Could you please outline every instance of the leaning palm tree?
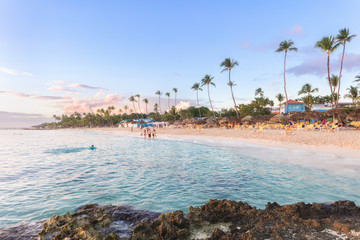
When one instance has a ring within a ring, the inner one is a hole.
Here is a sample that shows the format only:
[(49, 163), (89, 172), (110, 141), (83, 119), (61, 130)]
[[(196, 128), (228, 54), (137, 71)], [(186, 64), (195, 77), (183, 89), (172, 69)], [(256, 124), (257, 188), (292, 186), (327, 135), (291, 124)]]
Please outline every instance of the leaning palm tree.
[(199, 116), (201, 119), (201, 113), (199, 103), (198, 92), (199, 90), (202, 91), (202, 88), (201, 88), (199, 83), (195, 83), (192, 87), (191, 90), (192, 88), (195, 92), (196, 90), (197, 102), (199, 112)]
[(134, 96), (130, 96), (128, 100), (131, 102), (132, 102), (133, 106), (133, 109), (135, 113), (136, 111), (135, 104), (133, 104), (137, 101), (136, 100)]
[(234, 82), (231, 81), (230, 77), (231, 73), (231, 69), (238, 65), (238, 62), (233, 59), (227, 58), (220, 64), (221, 67), (225, 67), (224, 68), (221, 72), (228, 71), (229, 73), (229, 80), (228, 85), (230, 86), (232, 98), (234, 103), (234, 107), (238, 118), (239, 118), (239, 115), (236, 102), (235, 101), (235, 100), (232, 87), (235, 86)]
[(284, 91), (286, 99), (286, 113), (288, 113), (288, 97), (286, 89), (286, 76), (285, 78), (286, 72), (286, 62), (287, 52), (290, 51), (295, 51), (299, 50), (295, 47), (291, 47), (295, 44), (294, 43), (292, 40), (288, 40), (288, 41), (285, 40), (280, 43), (278, 49), (274, 52), (282, 52), (286, 53), (284, 55)]
[(354, 108), (355, 110), (356, 108), (356, 102), (359, 98), (359, 94), (358, 87), (349, 86), (351, 87), (346, 89), (349, 91), (348, 94), (345, 95), (345, 98), (351, 98), (353, 102)]
[(337, 75), (333, 74), (332, 74), (330, 79), (331, 85), (332, 85), (334, 94), (335, 102), (337, 102), (339, 97), (335, 92), (336, 92), (336, 87), (338, 87), (339, 81), (339, 77)]
[(148, 103), (148, 99), (146, 98), (142, 100), (144, 101), (142, 102), (145, 102), (146, 106), (146, 114), (148, 114), (148, 108), (147, 107)]
[(173, 88), (173, 90), (175, 94), (174, 93), (175, 97), (174, 95), (175, 99), (175, 107), (176, 109), (177, 100), (176, 102), (177, 98), (176, 99), (178, 90), (177, 88)]
[(264, 91), (260, 88), (259, 88), (255, 90), (255, 96), (259, 96), (258, 95), (262, 98), (264, 97)]
[(328, 78), (328, 82), (331, 92), (332, 100), (332, 104), (334, 108), (334, 106), (335, 102), (333, 89), (331, 84), (330, 75), (330, 68), (329, 64), (330, 60), (330, 53), (334, 52), (334, 50), (341, 44), (337, 42), (336, 42), (334, 37), (332, 36), (328, 37), (324, 37), (319, 41), (316, 42), (315, 47), (318, 48), (319, 48), (327, 53), (327, 66)]
[(284, 99), (284, 96), (280, 93), (275, 96), (279, 102), (279, 114), (281, 109), (281, 104)]
[(304, 84), (302, 88), (298, 93), (298, 95), (307, 94), (307, 106), (310, 111), (311, 111), (311, 93), (318, 92), (318, 88), (316, 88), (312, 89), (312, 86), (308, 83), (306, 84)]
[(201, 86), (207, 85), (208, 91), (209, 102), (213, 113), (213, 116), (215, 116), (213, 108), (211, 101), (209, 89), (209, 86), (212, 85), (216, 87), (214, 83), (212, 81), (214, 77), (211, 77), (211, 75), (205, 75), (203, 79), (201, 81)]
[(154, 94), (159, 95), (159, 102), (158, 107), (160, 111), (160, 114), (162, 114), (161, 111), (161, 102), (160, 104), (161, 100), (160, 98), (162, 94), (163, 93), (159, 90)]
[[(356, 35), (350, 35), (349, 28), (344, 28), (339, 30), (339, 34), (336, 36), (336, 40), (341, 44), (343, 45), (343, 49), (341, 63), (340, 68), (339, 81), (337, 93), (337, 96), (339, 96), (341, 79), (342, 75), (343, 62), (344, 58), (346, 42), (350, 42)], [(338, 103), (339, 97), (337, 97), (336, 104), (337, 107)]]
[(168, 98), (168, 102), (169, 112), (171, 108), (170, 105), (170, 94), (171, 93), (167, 92), (166, 91), (165, 96), (169, 97)]
[(137, 99), (139, 111), (141, 115), (142, 113), (140, 105), (140, 94), (136, 94), (135, 97), (139, 98)]

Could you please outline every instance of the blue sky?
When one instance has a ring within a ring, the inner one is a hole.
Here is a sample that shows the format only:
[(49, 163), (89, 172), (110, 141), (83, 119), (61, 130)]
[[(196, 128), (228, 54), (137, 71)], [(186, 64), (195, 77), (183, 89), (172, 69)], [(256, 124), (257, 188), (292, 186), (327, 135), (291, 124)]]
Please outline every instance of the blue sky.
[[(302, 85), (308, 83), (320, 89), (319, 95), (329, 94), (326, 76), (326, 56), (313, 45), (324, 36), (336, 35), (341, 28), (349, 28), (352, 34), (360, 34), (359, 15), (360, 1), (161, 1), (32, 1), (2, 0), (0, 4), (0, 113), (2, 117), (1, 126), (20, 117), (29, 119), (29, 124), (57, 114), (88, 111), (109, 105), (120, 107), (131, 104), (127, 100), (130, 95), (138, 94), (149, 99), (151, 109), (157, 98), (155, 91), (169, 92), (173, 95), (172, 88), (178, 88), (178, 99), (193, 104), (196, 96), (191, 87), (195, 82), (199, 82), (205, 74), (212, 74), (217, 88), (211, 88), (210, 93), (216, 109), (232, 106), (230, 91), (227, 85), (227, 73), (221, 73), (220, 64), (227, 56), (237, 60), (239, 64), (232, 72), (232, 79), (236, 84), (234, 94), (240, 104), (253, 99), (255, 88), (262, 87), (266, 96), (273, 98), (278, 93), (283, 93), (283, 54), (274, 52), (281, 41), (292, 39), (299, 51), (288, 55), (287, 68), (288, 95), (294, 99)], [(342, 95), (353, 82), (355, 76), (360, 73), (360, 39), (358, 35), (347, 46), (344, 64)], [(333, 52), (332, 72), (337, 75), (341, 49)], [(205, 91), (200, 93), (201, 105), (208, 105), (208, 98)], [(167, 101), (163, 95), (162, 107), (167, 107)]]

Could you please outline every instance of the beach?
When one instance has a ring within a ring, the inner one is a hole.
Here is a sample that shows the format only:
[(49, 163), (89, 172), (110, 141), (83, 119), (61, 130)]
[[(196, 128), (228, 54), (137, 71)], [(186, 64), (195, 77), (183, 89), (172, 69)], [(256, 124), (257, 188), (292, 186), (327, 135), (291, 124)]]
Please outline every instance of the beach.
[[(220, 144), (220, 142), (240, 142), (258, 145), (302, 150), (334, 154), (346, 157), (351, 157), (358, 158), (360, 155), (360, 131), (351, 129), (343, 129), (337, 132), (321, 131), (308, 131), (304, 130), (294, 131), (292, 135), (288, 135), (284, 134), (284, 130), (272, 129), (267, 129), (260, 133), (254, 133), (254, 131), (249, 129), (236, 129), (214, 128), (197, 129), (179, 128), (156, 128), (158, 138), (182, 139), (192, 141), (196, 140), (200, 141), (208, 140), (212, 140)], [(143, 130), (134, 128), (132, 132), (130, 128), (94, 128), (88, 130), (115, 132), (120, 132), (136, 136), (140, 136)]]

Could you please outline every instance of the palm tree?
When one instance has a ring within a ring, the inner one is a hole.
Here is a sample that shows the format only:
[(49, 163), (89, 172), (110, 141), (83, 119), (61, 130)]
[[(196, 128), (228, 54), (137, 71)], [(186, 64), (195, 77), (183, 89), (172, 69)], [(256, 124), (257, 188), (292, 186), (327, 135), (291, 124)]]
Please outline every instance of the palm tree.
[(350, 35), (349, 30), (349, 29), (344, 28), (339, 30), (339, 34), (336, 37), (337, 42), (343, 45), (343, 49), (341, 63), (340, 68), (339, 81), (337, 95), (338, 96), (336, 102), (336, 107), (338, 104), (339, 96), (340, 86), (342, 74), (343, 63), (345, 51), (346, 42), (350, 42), (356, 35)]
[(333, 74), (332, 73), (330, 80), (331, 84), (333, 88), (335, 102), (337, 102), (339, 98), (338, 94), (334, 93), (336, 92), (336, 87), (338, 86), (339, 82), (339, 77), (337, 75)]
[(279, 102), (279, 114), (281, 109), (281, 104), (284, 99), (284, 96), (280, 93), (275, 96)]
[(159, 108), (158, 104), (156, 102), (154, 105), (154, 108), (153, 108), (156, 113), (158, 112)]
[(313, 90), (311, 85), (307, 83), (308, 84), (304, 84), (302, 88), (298, 93), (298, 95), (307, 94), (307, 106), (310, 111), (311, 111), (311, 95), (310, 95), (311, 93), (318, 92), (318, 88), (314, 88)]
[(234, 103), (234, 107), (238, 118), (239, 118), (239, 115), (237, 107), (234, 96), (232, 88), (234, 86), (234, 82), (231, 81), (230, 77), (231, 73), (231, 69), (238, 65), (238, 62), (233, 59), (227, 58), (220, 64), (221, 67), (225, 67), (224, 68), (221, 72), (228, 71), (229, 73), (229, 80), (228, 85), (230, 86), (232, 98)]
[(319, 41), (316, 42), (315, 47), (318, 48), (319, 48), (327, 53), (327, 62), (328, 80), (329, 86), (331, 91), (332, 101), (332, 102), (333, 107), (335, 102), (333, 89), (332, 87), (330, 77), (330, 69), (329, 65), (330, 59), (330, 53), (331, 53), (341, 44), (337, 42), (336, 42), (334, 37), (332, 36), (328, 37), (324, 37)]
[(278, 49), (274, 52), (282, 52), (286, 53), (284, 55), (284, 89), (286, 100), (286, 113), (288, 113), (288, 97), (286, 89), (286, 76), (285, 78), (286, 72), (286, 62), (287, 52), (290, 51), (295, 51), (299, 50), (295, 47), (291, 47), (295, 44), (294, 43), (292, 40), (288, 40), (288, 41), (285, 40), (280, 43)]
[(196, 90), (197, 102), (199, 113), (200, 119), (201, 117), (201, 113), (199, 103), (198, 92), (199, 90), (202, 91), (202, 88), (201, 88), (199, 83), (195, 83), (192, 87), (191, 90), (192, 88), (195, 92)]
[(351, 98), (353, 102), (354, 108), (355, 110), (356, 108), (356, 102), (359, 98), (359, 94), (358, 87), (349, 86), (351, 87), (346, 89), (349, 90), (348, 94), (345, 95), (345, 98)]
[(356, 82), (360, 82), (360, 74), (356, 76), (354, 81)]
[(171, 109), (170, 106), (170, 94), (171, 93), (167, 92), (166, 91), (165, 96), (169, 97), (168, 98), (168, 103), (169, 111)]
[[(133, 110), (136, 114), (136, 111), (135, 104), (134, 104), (136, 101), (134, 96), (131, 96), (128, 100), (133, 103)], [(130, 111), (131, 113), (131, 110)]]
[(210, 104), (213, 114), (213, 116), (215, 116), (213, 108), (211, 101), (209, 89), (210, 84), (214, 86), (215, 87), (216, 87), (214, 83), (212, 81), (214, 77), (211, 77), (211, 75), (205, 75), (203, 79), (201, 81), (201, 86), (207, 85), (208, 91), (208, 95)]
[(145, 102), (146, 106), (146, 114), (148, 114), (148, 107), (147, 109), (148, 99), (146, 98), (142, 100)]
[(177, 101), (176, 102), (177, 98), (176, 100), (178, 89), (177, 88), (173, 88), (173, 90), (175, 94), (175, 107), (176, 109), (176, 105)]
[(255, 90), (255, 96), (260, 95), (261, 98), (265, 97), (264, 96), (264, 91), (260, 88), (259, 88)]
[(140, 94), (137, 94), (134, 96), (138, 98), (137, 103), (138, 101), (138, 106), (140, 114), (142, 114), (141, 108), (140, 105)]
[(159, 105), (158, 105), (160, 112), (160, 114), (162, 114), (161, 111), (161, 105), (160, 100), (161, 102), (160, 96), (161, 98), (162, 92), (159, 90), (154, 94), (159, 95)]
[(127, 115), (128, 108), (127, 104), (126, 106), (125, 104), (124, 109)]

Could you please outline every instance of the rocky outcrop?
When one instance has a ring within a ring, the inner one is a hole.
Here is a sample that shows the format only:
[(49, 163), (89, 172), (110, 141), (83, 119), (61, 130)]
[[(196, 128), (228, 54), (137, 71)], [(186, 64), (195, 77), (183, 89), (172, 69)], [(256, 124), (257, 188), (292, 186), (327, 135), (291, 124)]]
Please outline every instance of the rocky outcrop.
[[(306, 204), (302, 202), (294, 204), (281, 206), (276, 203), (268, 203), (264, 209), (257, 209), (246, 203), (224, 200), (212, 200), (198, 208), (191, 207), (186, 215), (181, 210), (162, 214), (146, 211), (136, 210), (129, 206), (102, 206), (91, 204), (80, 208), (71, 214), (57, 215), (44, 222), (41, 230), (35, 239), (32, 231), (18, 231), (11, 227), (0, 229), (0, 238), (8, 240), (16, 239), (63, 240), (80, 240), (87, 239), (94, 240), (103, 239), (108, 240), (117, 239), (146, 240), (177, 240), (204, 239), (209, 240), (254, 239), (322, 239), (327, 240), (334, 239), (360, 239), (360, 208), (350, 201), (340, 201), (330, 204)], [(5, 235), (4, 229), (11, 230), (12, 235)]]

